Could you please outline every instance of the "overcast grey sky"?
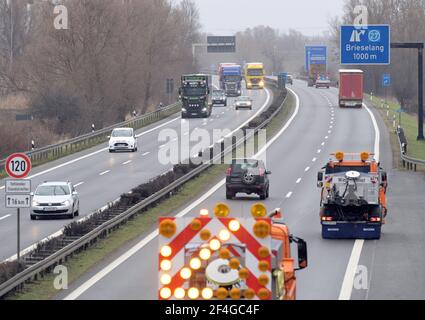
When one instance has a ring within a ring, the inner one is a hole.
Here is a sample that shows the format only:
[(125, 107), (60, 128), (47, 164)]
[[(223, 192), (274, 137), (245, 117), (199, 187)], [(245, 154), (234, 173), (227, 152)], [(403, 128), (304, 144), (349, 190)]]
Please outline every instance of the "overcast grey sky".
[(329, 21), (331, 17), (342, 15), (343, 0), (260, 0), (256, 1), (252, 0), (195, 0), (200, 10), (202, 23), (205, 31), (217, 35), (230, 35), (245, 28), (260, 25), (268, 25), (279, 30), (284, 31), (291, 29), (297, 30), (307, 35), (319, 35), (328, 30)]

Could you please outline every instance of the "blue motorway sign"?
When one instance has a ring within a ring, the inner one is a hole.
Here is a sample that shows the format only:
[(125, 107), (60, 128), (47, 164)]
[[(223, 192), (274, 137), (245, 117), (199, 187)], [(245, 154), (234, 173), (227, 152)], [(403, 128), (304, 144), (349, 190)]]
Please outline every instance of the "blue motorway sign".
[(352, 25), (343, 25), (340, 32), (341, 40), (341, 64), (358, 65), (386, 65), (390, 64), (391, 38), (389, 25), (370, 25), (359, 28)]
[(389, 74), (383, 74), (382, 79), (382, 85), (383, 87), (387, 87), (391, 86), (391, 75)]
[(319, 65), (327, 64), (327, 47), (325, 46), (306, 46), (305, 49), (305, 70), (307, 71), (312, 64)]

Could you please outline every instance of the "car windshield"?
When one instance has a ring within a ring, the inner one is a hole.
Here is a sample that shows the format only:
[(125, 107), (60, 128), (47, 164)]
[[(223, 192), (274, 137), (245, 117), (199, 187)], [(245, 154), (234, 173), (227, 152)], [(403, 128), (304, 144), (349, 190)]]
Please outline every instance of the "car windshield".
[(248, 76), (263, 76), (263, 69), (249, 69), (248, 72)]
[(258, 168), (258, 161), (252, 161), (242, 162), (241, 160), (241, 163), (238, 163), (232, 164), (232, 172), (234, 173), (238, 173), (242, 172), (246, 170)]
[(132, 137), (133, 135), (132, 130), (114, 130), (112, 133), (112, 137)]
[(213, 94), (215, 96), (220, 96), (224, 95), (224, 91), (214, 91)]
[(239, 82), (241, 80), (241, 76), (237, 75), (228, 75), (223, 78), (225, 78), (225, 82)]
[(65, 185), (52, 185), (48, 186), (41, 186), (37, 188), (36, 195), (39, 196), (60, 196), (69, 195), (70, 193), (69, 187)]
[(238, 100), (241, 101), (250, 101), (250, 97), (242, 96), (244, 97), (239, 97)]
[(206, 87), (187, 87), (185, 88), (184, 89), (184, 95), (187, 96), (202, 96), (206, 95)]

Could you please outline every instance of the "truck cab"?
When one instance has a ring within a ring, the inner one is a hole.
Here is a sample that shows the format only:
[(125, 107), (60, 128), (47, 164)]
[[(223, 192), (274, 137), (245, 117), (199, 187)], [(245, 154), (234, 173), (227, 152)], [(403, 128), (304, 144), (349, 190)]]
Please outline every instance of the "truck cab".
[(244, 71), (244, 75), (246, 83), (246, 87), (248, 90), (253, 89), (264, 89), (265, 85), (265, 72), (263, 63), (247, 63), (245, 66)]
[(240, 96), (242, 92), (241, 88), (242, 74), (242, 69), (240, 65), (228, 65), (223, 67), (222, 71), (223, 87), (227, 96), (232, 97), (236, 97)]
[(384, 223), (387, 212), (386, 198), (387, 182), (387, 174), (374, 159), (372, 154), (367, 152), (357, 153), (350, 153), (338, 152), (331, 155), (331, 159), (318, 174), (318, 186), (321, 190), (320, 211), (320, 218), (322, 226), (322, 238), (327, 239), (381, 239), (381, 228)]
[(202, 117), (206, 118), (210, 116), (212, 111), (211, 90), (211, 76), (203, 74), (195, 74), (191, 75), (183, 75), (181, 79), (181, 86), (179, 90), (179, 93), (182, 105), (182, 118), (197, 117)]

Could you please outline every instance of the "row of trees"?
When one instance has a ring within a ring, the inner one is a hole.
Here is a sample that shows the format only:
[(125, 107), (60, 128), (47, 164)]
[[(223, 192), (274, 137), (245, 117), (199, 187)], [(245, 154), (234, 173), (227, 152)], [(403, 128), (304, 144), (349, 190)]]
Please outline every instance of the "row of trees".
[[(264, 63), (268, 74), (276, 73), (285, 71), (300, 74), (304, 73), (305, 57), (305, 45), (312, 44), (319, 44), (328, 45), (331, 49), (334, 45), (331, 38), (328, 34), (317, 36), (307, 36), (295, 30), (290, 30), (287, 32), (281, 32), (268, 26), (256, 26), (237, 33), (236, 35), (237, 43), (237, 52), (234, 54), (215, 54), (204, 55), (202, 61), (202, 65), (206, 65), (217, 64), (221, 62), (236, 62), (241, 63), (259, 61)], [(337, 68), (336, 64), (331, 64), (330, 69), (335, 71)]]
[[(122, 0), (62, 0), (58, 1), (0, 0), (0, 94), (23, 94), (29, 98), (31, 111), (39, 119), (55, 123), (54, 133), (73, 136), (86, 132), (92, 123), (100, 127), (123, 120), (133, 110), (144, 113), (165, 100), (165, 83), (167, 78), (179, 79), (180, 74), (194, 70), (191, 53), (192, 43), (198, 40), (200, 28), (198, 10), (192, 0), (184, 0), (176, 4), (168, 0), (146, 0), (142, 1)], [(59, 4), (66, 6), (69, 24), (68, 29), (55, 29), (54, 24), (55, 18), (54, 7)]]
[[(342, 24), (353, 24), (356, 15), (354, 10), (357, 5), (364, 5), (368, 10), (368, 24), (390, 24), (392, 42), (425, 42), (425, 2), (421, 0), (346, 0), (343, 18), (335, 18), (331, 24), (331, 28), (335, 44), (339, 46), (339, 26)], [(391, 65), (383, 67), (371, 66), (361, 67), (366, 73), (366, 90), (382, 95), (385, 95), (385, 90), (382, 86), (382, 73), (389, 73), (393, 75), (392, 87), (390, 92), (399, 102), (403, 106), (412, 112), (417, 110), (417, 53), (415, 50), (397, 49), (393, 49), (391, 55)]]

